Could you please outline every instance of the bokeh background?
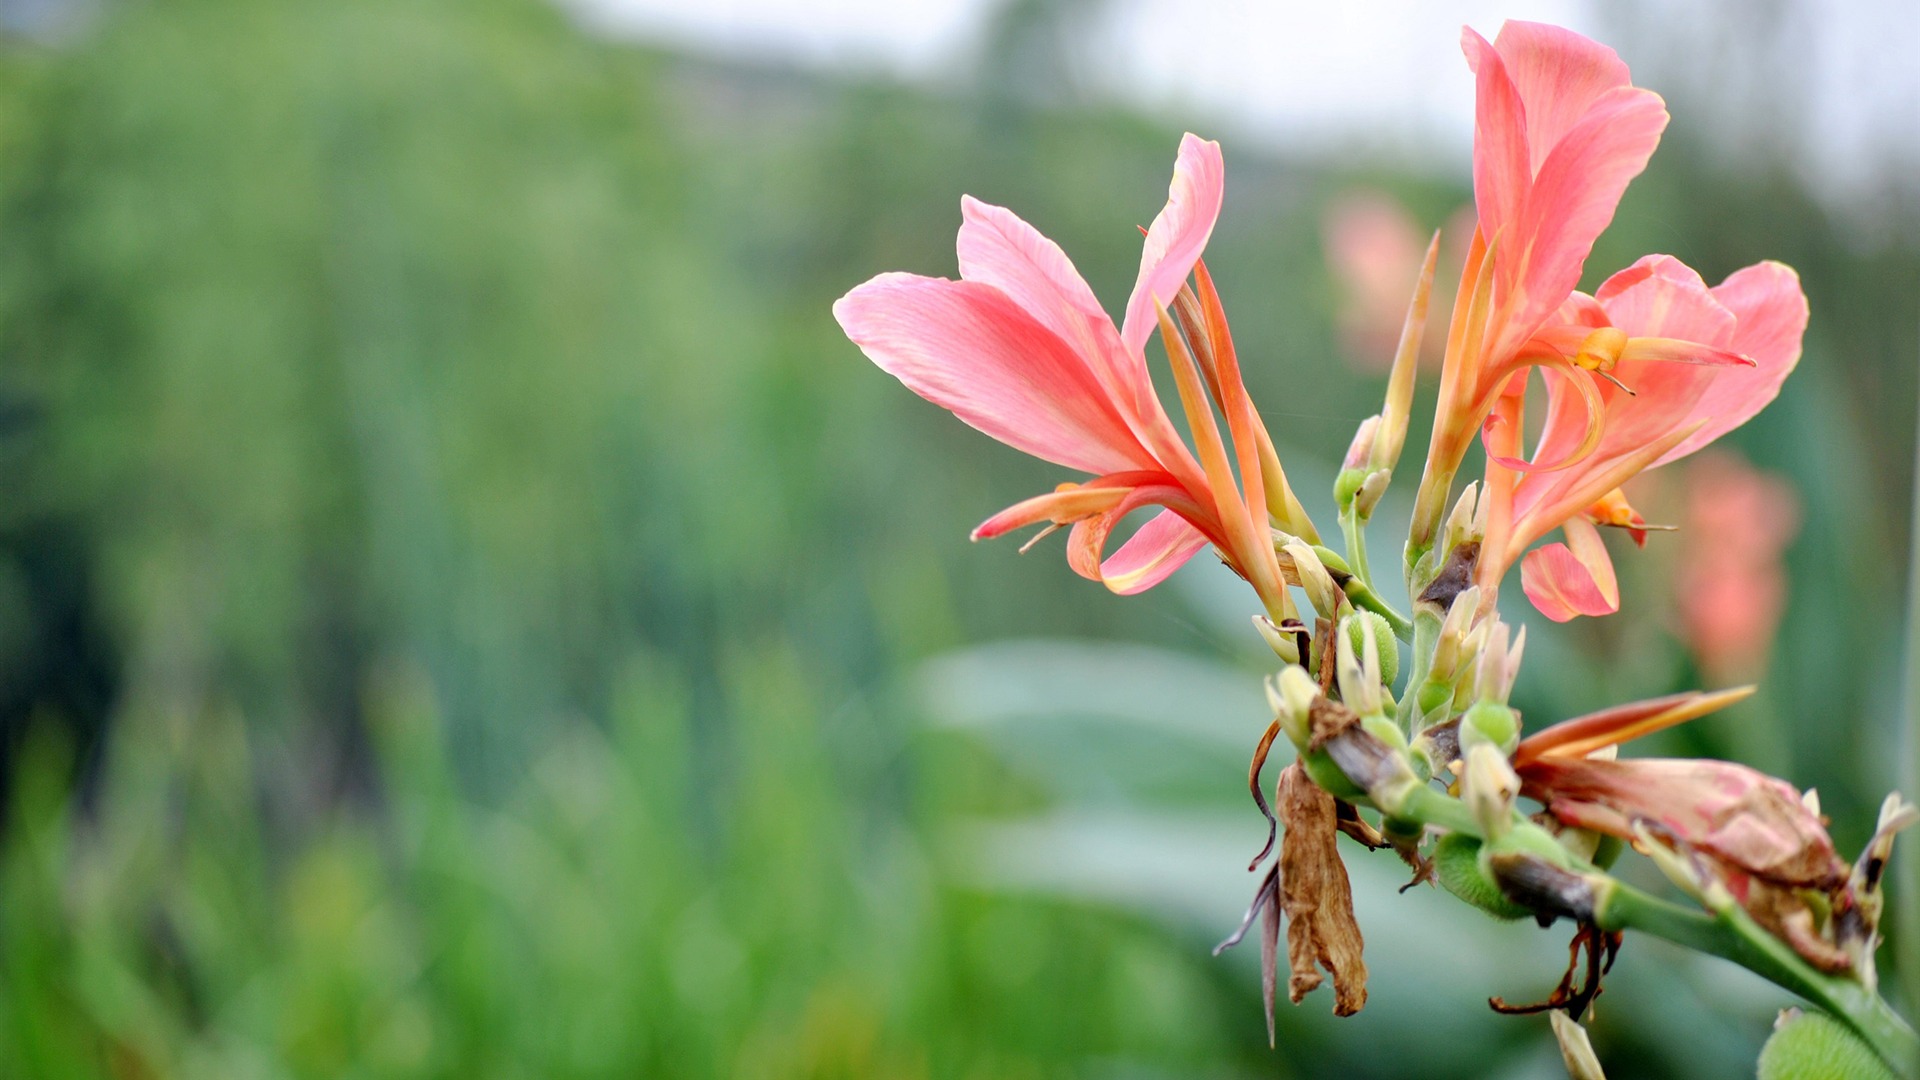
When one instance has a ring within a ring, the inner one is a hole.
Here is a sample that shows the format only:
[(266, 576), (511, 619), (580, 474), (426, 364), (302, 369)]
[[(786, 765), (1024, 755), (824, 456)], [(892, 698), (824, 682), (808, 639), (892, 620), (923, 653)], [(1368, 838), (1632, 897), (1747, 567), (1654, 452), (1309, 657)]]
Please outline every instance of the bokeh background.
[[(1357, 420), (1377, 409), (1386, 351), (1427, 232), (1463, 220), (1471, 92), (1456, 33), (1513, 15), (1561, 19), (1614, 45), (1675, 112), (1668, 138), (1590, 262), (1596, 278), (1649, 250), (1676, 253), (1713, 279), (1764, 256), (1796, 265), (1813, 303), (1805, 360), (1778, 403), (1713, 454), (1646, 478), (1635, 500), (1681, 530), (1621, 556), (1625, 612), (1560, 628), (1518, 609), (1531, 646), (1518, 700), (1533, 725), (1636, 696), (1760, 679), (1755, 699), (1642, 751), (1736, 756), (1817, 788), (1843, 851), (1858, 849), (1882, 793), (1913, 778), (1903, 658), (1920, 319), (1920, 100), (1899, 3), (1222, 5), (1066, 0), (829, 6), (508, 0), (7, 0), (0, 21), (0, 1076), (25, 1078), (426, 1077), (1558, 1077), (1545, 1020), (1496, 1018), (1483, 999), (1541, 996), (1560, 974), (1565, 931), (1497, 924), (1427, 888), (1398, 896), (1398, 864), (1352, 855), (1374, 984), (1366, 1013), (1335, 1021), (1324, 993), (1279, 1013), (1279, 1050), (1267, 1050), (1253, 955), (1209, 956), (1252, 892), (1244, 866), (1264, 831), (1242, 788), (1247, 750), (1266, 720), (1249, 597), (1204, 559), (1149, 595), (1121, 600), (1070, 575), (1056, 548), (965, 543), (984, 515), (1066, 478), (965, 428), (871, 367), (832, 324), (830, 301), (880, 270), (951, 274), (960, 193), (1011, 206), (1063, 244), (1109, 304), (1124, 296), (1183, 129), (1226, 140), (1230, 194), (1211, 252), (1255, 396), (1315, 507)], [(1784, 995), (1730, 967), (1631, 940), (1599, 1005), (1593, 1038), (1619, 1076), (1744, 1076)], [(1911, 859), (1884, 976), (1911, 1012), (1920, 990)], [(1392, 550), (1390, 501), (1374, 545)]]

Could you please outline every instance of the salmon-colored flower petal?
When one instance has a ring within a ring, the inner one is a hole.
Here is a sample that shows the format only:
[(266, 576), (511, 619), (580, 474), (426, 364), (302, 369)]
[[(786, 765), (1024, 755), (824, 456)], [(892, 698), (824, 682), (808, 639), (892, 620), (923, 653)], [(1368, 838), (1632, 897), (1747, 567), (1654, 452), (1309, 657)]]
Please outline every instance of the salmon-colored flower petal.
[(1730, 344), (1738, 320), (1692, 268), (1670, 255), (1650, 254), (1608, 278), (1595, 292), (1595, 299), (1606, 314), (1609, 324), (1625, 331), (1631, 337), (1659, 337), (1676, 338), (1716, 346)]
[(1524, 216), (1516, 226), (1505, 263), (1515, 268), (1509, 322), (1494, 347), (1500, 353), (1523, 342), (1566, 298), (1577, 285), (1594, 242), (1607, 227), (1629, 182), (1644, 169), (1669, 119), (1659, 95), (1626, 86), (1606, 93), (1550, 152), (1534, 179)]
[(962, 208), (963, 221), (956, 243), (961, 278), (990, 285), (1005, 293), (1036, 320), (1063, 339), (1092, 364), (1108, 364), (1123, 353), (1111, 319), (1063, 250), (1011, 211), (963, 195)]
[(1754, 370), (1718, 372), (1696, 403), (1690, 416), (1709, 419), (1707, 425), (1662, 458), (1658, 464), (1684, 457), (1748, 420), (1774, 399), (1783, 382), (1797, 364), (1808, 319), (1808, 304), (1796, 273), (1782, 263), (1767, 261), (1737, 271), (1712, 290), (1714, 298), (1737, 319), (1728, 347), (1756, 361)]
[(1494, 241), (1503, 324), (1492, 346), (1493, 356), (1505, 356), (1525, 342), (1573, 291), (1595, 239), (1606, 227), (1628, 182), (1642, 171), (1668, 122), (1660, 96), (1630, 85), (1626, 68), (1610, 50), (1570, 32), (1536, 24), (1508, 23), (1492, 45), (1470, 29), (1463, 31), (1463, 49), (1476, 74), (1475, 193), (1483, 233)]
[(1567, 544), (1549, 544), (1528, 553), (1522, 562), (1522, 587), (1529, 600), (1550, 619), (1564, 623), (1579, 615), (1598, 616), (1619, 610), (1619, 594), (1614, 568), (1596, 527), (1581, 516), (1565, 522)]
[(1177, 295), (1203, 251), (1220, 212), (1224, 191), (1224, 167), (1219, 144), (1188, 133), (1181, 142), (1167, 203), (1147, 230), (1138, 276), (1126, 309), (1120, 337), (1130, 353), (1143, 355), (1146, 344), (1158, 329), (1157, 308), (1172, 308)]
[(1546, 156), (1608, 91), (1631, 84), (1629, 68), (1612, 49), (1564, 28), (1540, 23), (1510, 20), (1501, 27), (1494, 44), (1521, 99), (1526, 103), (1526, 133), (1534, 152), (1529, 165), (1537, 173)]
[(966, 196), (962, 201), (963, 222), (957, 242), (961, 278), (994, 286), (1004, 292), (1037, 321), (1065, 340), (1093, 373), (1140, 443), (1186, 484), (1199, 485), (1204, 476), (1168, 418), (1153, 389), (1142, 350), (1125, 348), (1111, 320), (1062, 249), (1010, 211)]
[(1116, 551), (1100, 564), (1101, 577), (1110, 590), (1121, 595), (1133, 595), (1157, 585), (1209, 544), (1208, 538), (1173, 510), (1164, 510), (1144, 525)]
[(1010, 446), (1064, 466), (1098, 474), (1159, 467), (1158, 461), (1142, 447), (1086, 362), (1071, 346), (1002, 291), (986, 284), (889, 272), (856, 287), (833, 306), (843, 331), (876, 363), (921, 396), (949, 410), (968, 424)]
[(1080, 520), (1108, 510), (1126, 498), (1130, 488), (1143, 484), (1169, 484), (1170, 478), (1163, 473), (1137, 471), (1107, 475), (1085, 484), (1062, 484), (1054, 491), (1024, 500), (999, 512), (974, 529), (970, 538), (976, 540), (992, 539), (1023, 527), (1043, 522), (1066, 523)]

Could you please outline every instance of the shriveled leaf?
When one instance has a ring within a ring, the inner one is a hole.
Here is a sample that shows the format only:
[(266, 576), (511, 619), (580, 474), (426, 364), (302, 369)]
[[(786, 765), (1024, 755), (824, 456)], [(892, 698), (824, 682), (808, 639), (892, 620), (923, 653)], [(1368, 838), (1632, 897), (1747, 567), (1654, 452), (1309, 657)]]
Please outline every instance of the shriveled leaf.
[(1314, 784), (1297, 761), (1282, 772), (1275, 801), (1285, 829), (1281, 845), (1281, 892), (1287, 924), (1287, 942), (1291, 974), (1288, 997), (1296, 1004), (1323, 981), (1316, 965), (1334, 978), (1336, 1015), (1346, 1016), (1355, 1014), (1365, 1005), (1367, 972), (1362, 956), (1363, 938), (1353, 913), (1351, 885), (1337, 849), (1338, 812), (1335, 798)]

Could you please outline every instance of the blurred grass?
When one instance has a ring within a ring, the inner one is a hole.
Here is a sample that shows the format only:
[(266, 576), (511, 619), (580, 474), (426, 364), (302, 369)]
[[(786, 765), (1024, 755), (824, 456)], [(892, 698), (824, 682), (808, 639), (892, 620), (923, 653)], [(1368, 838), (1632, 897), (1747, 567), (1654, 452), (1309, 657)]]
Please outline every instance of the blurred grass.
[[(161, 1), (113, 10), (69, 43), (13, 46), (0, 59), (0, 725), (10, 811), (0, 853), (0, 1075), (29, 1077), (662, 1076), (896, 1077), (1406, 1075), (1373, 1025), (1433, 1005), (1421, 954), (1384, 958), (1371, 1017), (1339, 1027), (1315, 999), (1283, 1020), (1283, 1050), (1265, 1051), (1253, 973), (1205, 954), (1243, 902), (1232, 862), (1203, 882), (1169, 860), (1190, 834), (1232, 848), (1258, 840), (1233, 733), (1258, 734), (1257, 641), (1208, 577), (1123, 602), (1072, 577), (1053, 554), (963, 542), (984, 514), (1061, 479), (917, 401), (858, 357), (827, 316), (833, 297), (882, 269), (948, 274), (960, 192), (1013, 206), (1072, 252), (1102, 298), (1124, 296), (1179, 130), (1000, 80), (941, 94), (880, 81), (838, 82), (594, 42), (532, 0)], [(1793, 476), (1809, 509), (1777, 665), (1752, 712), (1664, 743), (1676, 753), (1775, 747), (1798, 783), (1818, 785), (1844, 848), (1857, 846), (1894, 771), (1898, 589), (1920, 245), (1899, 230), (1865, 250), (1777, 176), (1730, 177), (1671, 139), (1592, 266), (1671, 249), (1712, 278), (1764, 254), (1801, 268), (1816, 311), (1802, 374), (1739, 442), (1758, 463)], [(1210, 250), (1254, 392), (1300, 476), (1323, 470), (1380, 390), (1339, 362), (1318, 241), (1323, 200), (1358, 179), (1388, 189), (1434, 225), (1468, 198), (1457, 178), (1267, 157), (1233, 142), (1228, 218)], [(1523, 707), (1543, 719), (1689, 684), (1693, 673), (1660, 615), (1664, 562), (1623, 558), (1628, 613), (1535, 636)], [(1653, 949), (1623, 961), (1620, 1019), (1595, 1037), (1634, 1076), (1682, 1076), (1703, 1051), (1738, 1061), (1756, 1005), (1718, 975)], [(1472, 1053), (1427, 1054), (1425, 1075), (1553, 1075), (1540, 1024), (1489, 1025)], [(1048, 879), (982, 873), (980, 838), (1023, 836), (1061, 854)], [(1727, 1003), (1691, 1048), (1658, 1025), (1671, 1001)], [(1182, 674), (1159, 703), (1125, 691), (1115, 671)], [(1097, 886), (1134, 875), (1168, 885), (1155, 902)], [(1006, 54), (1045, 55), (1045, 33)], [(982, 726), (996, 699), (1017, 719)]]

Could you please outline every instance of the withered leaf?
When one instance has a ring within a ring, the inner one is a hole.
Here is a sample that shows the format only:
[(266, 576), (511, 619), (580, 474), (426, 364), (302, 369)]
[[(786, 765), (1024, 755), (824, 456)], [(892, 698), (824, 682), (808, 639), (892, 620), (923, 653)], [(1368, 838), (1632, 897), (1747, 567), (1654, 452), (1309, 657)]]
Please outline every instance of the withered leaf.
[(1334, 978), (1336, 1015), (1347, 1016), (1358, 1012), (1365, 1004), (1367, 971), (1362, 957), (1363, 939), (1353, 913), (1351, 885), (1337, 849), (1338, 817), (1336, 799), (1313, 783), (1297, 761), (1280, 774), (1275, 800), (1283, 826), (1279, 878), (1285, 916), (1290, 970), (1289, 999), (1296, 1004), (1323, 981), (1316, 964)]

